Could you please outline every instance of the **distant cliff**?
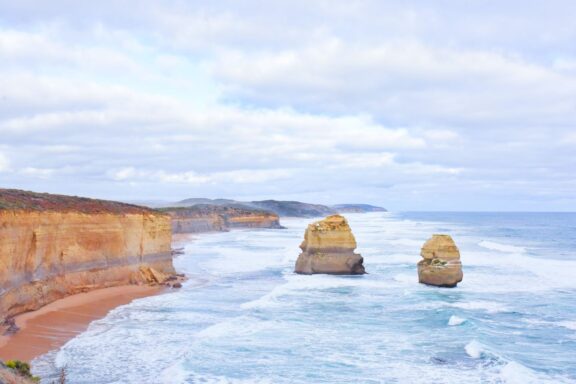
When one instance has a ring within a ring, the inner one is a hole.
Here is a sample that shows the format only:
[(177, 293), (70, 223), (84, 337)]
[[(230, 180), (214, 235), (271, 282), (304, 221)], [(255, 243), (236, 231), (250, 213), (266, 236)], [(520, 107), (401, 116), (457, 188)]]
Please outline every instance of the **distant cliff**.
[(226, 199), (189, 198), (170, 205), (174, 207), (189, 207), (202, 205), (235, 207), (250, 210), (258, 209), (267, 211), (283, 217), (316, 217), (334, 214), (335, 210), (325, 205), (304, 203), (296, 201), (280, 201), (274, 200), (252, 201), (245, 202)]
[(162, 273), (173, 273), (171, 246), (170, 216), (154, 210), (127, 204), (76, 197), (0, 189), (0, 321), (15, 314), (36, 309), (65, 296), (93, 289), (146, 281), (140, 268), (151, 267)]
[(330, 207), (340, 213), (357, 213), (378, 212), (386, 212), (388, 211), (384, 208), (367, 204), (337, 204)]
[(242, 206), (228, 205), (197, 204), (190, 207), (175, 207), (163, 208), (160, 210), (170, 215), (172, 224), (172, 229), (173, 233), (193, 233), (213, 231), (225, 231), (235, 228), (282, 228), (279, 222), (279, 217), (275, 213), (265, 210)]
[[(339, 213), (386, 212), (384, 208), (367, 204), (341, 204), (332, 206), (328, 206), (320, 204), (313, 204), (294, 201), (265, 200), (259, 201), (240, 201), (225, 199), (190, 198), (173, 203), (169, 203), (170, 207), (189, 207), (202, 205), (242, 207), (246, 209), (261, 209), (272, 212), (281, 217), (322, 217)], [(157, 203), (150, 206), (158, 207)]]
[(263, 200), (265, 201), (253, 201), (248, 204), (256, 207), (269, 210), (281, 216), (290, 217), (315, 217), (324, 216), (337, 213), (336, 211), (326, 205), (304, 203), (295, 201)]

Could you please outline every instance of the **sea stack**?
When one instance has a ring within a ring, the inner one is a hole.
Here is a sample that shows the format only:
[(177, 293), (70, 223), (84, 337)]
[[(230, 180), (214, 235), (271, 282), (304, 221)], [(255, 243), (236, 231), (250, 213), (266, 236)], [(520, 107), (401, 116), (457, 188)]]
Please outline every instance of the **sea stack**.
[(347, 221), (343, 216), (337, 215), (332, 215), (322, 220), (308, 225), (305, 233), (304, 240), (300, 246), (302, 252), (296, 261), (295, 272), (301, 274), (330, 274), (353, 275), (364, 274), (365, 270), (362, 255), (354, 253), (356, 246), (356, 241)]
[(454, 242), (450, 235), (436, 234), (426, 241), (421, 250), (421, 256), (424, 258), (418, 264), (418, 272), (419, 282), (424, 284), (442, 287), (454, 287), (463, 280), (463, 275), (459, 249)]

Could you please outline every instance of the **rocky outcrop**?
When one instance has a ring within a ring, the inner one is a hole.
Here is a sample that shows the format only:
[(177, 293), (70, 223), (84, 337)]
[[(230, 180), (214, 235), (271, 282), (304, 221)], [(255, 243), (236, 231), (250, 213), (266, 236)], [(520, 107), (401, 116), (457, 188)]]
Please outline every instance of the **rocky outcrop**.
[(65, 196), (0, 189), (0, 321), (19, 313), (37, 309), (51, 302), (69, 295), (94, 289), (133, 283), (146, 283), (140, 271), (140, 266), (150, 267), (164, 274), (174, 274), (172, 262), (170, 216), (147, 208), (113, 202)]
[(168, 213), (171, 218), (173, 233), (193, 233), (215, 231), (226, 231), (235, 228), (283, 228), (280, 224), (278, 215), (268, 211), (240, 206), (198, 204), (191, 207), (164, 208), (162, 211)]
[(356, 246), (356, 241), (353, 235), (346, 219), (339, 215), (332, 215), (320, 221), (308, 225), (305, 234), (304, 240), (300, 246), (302, 252), (296, 261), (295, 272), (302, 274), (349, 274), (353, 275), (366, 273), (363, 264), (363, 259), (361, 255), (354, 253)]
[(463, 275), (459, 249), (449, 235), (435, 234), (422, 246), (421, 255), (424, 258), (418, 264), (418, 272), (419, 282), (424, 284), (442, 287), (454, 287), (463, 280)]

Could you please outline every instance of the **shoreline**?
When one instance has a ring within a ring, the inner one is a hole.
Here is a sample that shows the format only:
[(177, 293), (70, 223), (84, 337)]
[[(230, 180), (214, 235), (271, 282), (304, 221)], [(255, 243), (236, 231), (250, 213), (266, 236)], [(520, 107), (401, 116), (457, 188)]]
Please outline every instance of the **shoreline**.
[[(37, 310), (23, 313), (13, 317), (19, 331), (10, 335), (0, 335), (0, 361), (15, 360), (30, 362), (34, 359), (51, 351), (58, 349), (73, 338), (87, 330), (91, 322), (103, 318), (112, 310), (122, 305), (126, 305), (136, 299), (162, 294), (168, 290), (163, 286), (137, 285), (123, 285), (112, 287), (100, 288), (87, 292), (75, 294), (55, 301)], [(204, 231), (197, 233), (187, 233), (173, 234), (172, 244), (173, 248), (182, 247)], [(206, 283), (199, 280), (199, 284)], [(0, 328), (3, 333), (6, 329)], [(173, 257), (179, 257), (178, 253)]]
[(135, 285), (122, 286), (103, 288), (84, 293), (75, 294), (53, 302), (35, 311), (27, 312), (19, 315), (14, 318), (16, 324), (20, 329), (13, 335), (0, 335), (0, 360), (16, 359), (29, 362), (35, 358), (48, 352), (59, 348), (76, 336), (86, 330), (92, 321), (103, 318), (112, 310), (118, 307), (129, 303), (136, 299), (161, 294), (166, 288), (161, 286)]

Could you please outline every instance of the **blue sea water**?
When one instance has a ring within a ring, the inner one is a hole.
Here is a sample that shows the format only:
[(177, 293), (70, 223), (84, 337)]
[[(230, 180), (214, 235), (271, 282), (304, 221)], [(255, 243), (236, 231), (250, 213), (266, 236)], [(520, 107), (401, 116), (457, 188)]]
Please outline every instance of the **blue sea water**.
[[(293, 268), (308, 219), (283, 219), (286, 230), (243, 230), (199, 235), (183, 243), (186, 253), (175, 260), (177, 269), (191, 276), (182, 289), (162, 295), (140, 299), (112, 311), (106, 318), (93, 322), (87, 331), (57, 350), (34, 361), (35, 372), (44, 376), (49, 384), (58, 367), (66, 366), (70, 383), (294, 383), (576, 383), (576, 214), (548, 213), (374, 213), (347, 215), (369, 274), (362, 276), (293, 275)], [(418, 284), (416, 267), (422, 243), (434, 233), (450, 233), (460, 247), (465, 279), (456, 289), (430, 287)]]

